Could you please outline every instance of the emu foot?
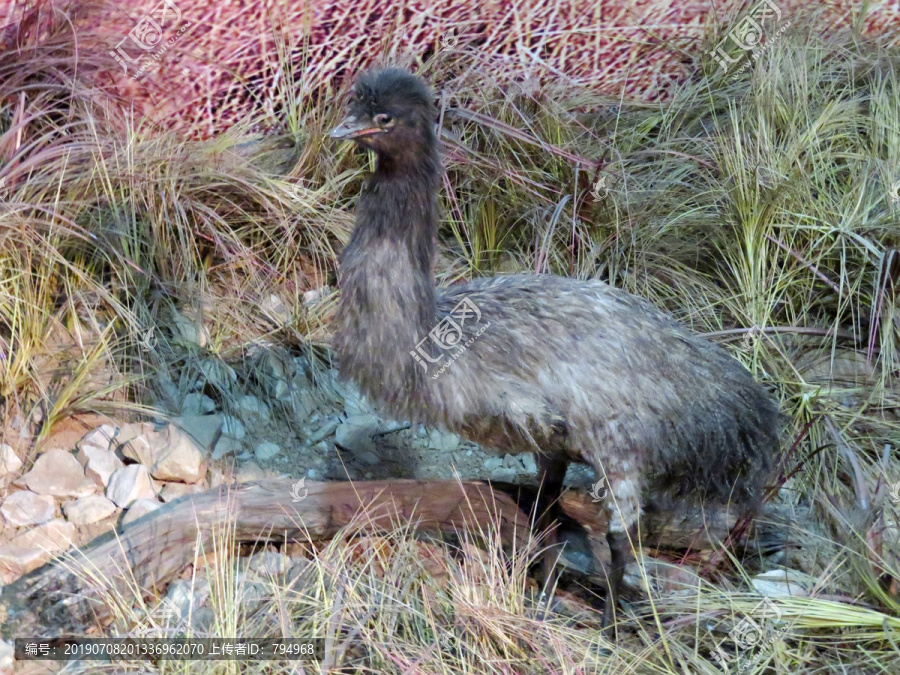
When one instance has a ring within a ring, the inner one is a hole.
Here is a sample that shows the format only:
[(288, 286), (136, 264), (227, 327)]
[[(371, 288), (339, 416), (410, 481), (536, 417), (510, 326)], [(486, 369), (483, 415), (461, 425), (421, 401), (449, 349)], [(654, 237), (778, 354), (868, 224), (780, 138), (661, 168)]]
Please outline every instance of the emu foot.
[(611, 558), (610, 564), (607, 573), (608, 582), (607, 587), (608, 591), (603, 613), (601, 627), (605, 631), (609, 631), (615, 622), (615, 614), (623, 582), (624, 571), (627, 564), (633, 556), (629, 534), (625, 532), (618, 532), (608, 531), (607, 536)]

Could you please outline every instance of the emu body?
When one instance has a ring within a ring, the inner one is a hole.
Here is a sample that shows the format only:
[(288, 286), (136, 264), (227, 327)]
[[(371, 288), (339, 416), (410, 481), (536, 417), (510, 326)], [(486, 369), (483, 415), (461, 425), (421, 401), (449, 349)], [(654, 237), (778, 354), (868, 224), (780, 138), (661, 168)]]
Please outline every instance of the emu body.
[(582, 281), (550, 275), (501, 275), (435, 291), (432, 270), (440, 172), (431, 95), (420, 80), (400, 70), (367, 72), (357, 84), (348, 120), (331, 135), (353, 139), (378, 154), (377, 168), (366, 182), (358, 206), (356, 227), (340, 258), (340, 297), (334, 343), (341, 371), (396, 418), (451, 430), (489, 448), (511, 453), (536, 451), (549, 478), (551, 497), (558, 491), (568, 461), (586, 462), (608, 481), (609, 540), (613, 555), (611, 600), (624, 563), (623, 540), (640, 516), (643, 493), (652, 492), (699, 504), (709, 500), (751, 509), (757, 504), (779, 441), (779, 412), (763, 388), (723, 349), (695, 335), (648, 302), (599, 281)]

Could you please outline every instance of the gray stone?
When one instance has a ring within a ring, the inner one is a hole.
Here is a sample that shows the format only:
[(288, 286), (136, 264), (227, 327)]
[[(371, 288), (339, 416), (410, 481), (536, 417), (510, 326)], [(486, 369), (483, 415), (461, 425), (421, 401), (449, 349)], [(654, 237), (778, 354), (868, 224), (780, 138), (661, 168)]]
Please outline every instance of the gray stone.
[(201, 321), (190, 318), (179, 312), (174, 314), (173, 319), (173, 325), (176, 341), (189, 345), (196, 345), (202, 348), (207, 346), (210, 340), (210, 336), (208, 331)]
[(196, 441), (200, 448), (210, 452), (214, 449), (216, 440), (220, 437), (223, 423), (223, 416), (218, 414), (213, 415), (187, 416), (173, 419), (173, 423), (187, 433)]
[(48, 495), (44, 496), (26, 490), (12, 493), (0, 504), (0, 513), (7, 524), (13, 527), (20, 527), (40, 524), (52, 520), (55, 515), (55, 501), (53, 497)]
[(243, 445), (239, 440), (223, 435), (216, 444), (215, 449), (212, 455), (212, 459), (217, 460), (229, 454), (235, 454), (243, 449)]
[(98, 486), (103, 487), (107, 485), (112, 474), (125, 466), (112, 450), (98, 447), (92, 444), (80, 444), (77, 456), (78, 461), (83, 465), (86, 476), (95, 482)]
[(188, 619), (206, 600), (210, 594), (209, 583), (202, 579), (197, 579), (195, 582), (189, 579), (176, 579), (169, 584), (164, 602), (177, 616), (173, 618)]
[(454, 433), (444, 432), (437, 429), (432, 429), (429, 434), (429, 445), (436, 450), (442, 452), (451, 452), (456, 450), (459, 446), (461, 442), (460, 437)]
[(128, 509), (122, 519), (122, 524), (125, 525), (137, 520), (142, 517), (160, 508), (161, 504), (157, 499), (151, 498), (141, 498), (134, 501)]
[(64, 510), (67, 520), (72, 523), (78, 525), (83, 525), (95, 523), (105, 519), (114, 514), (118, 510), (115, 504), (109, 499), (101, 495), (90, 495), (78, 499), (65, 505)]
[(269, 394), (281, 398), (288, 390), (287, 383), (293, 374), (293, 364), (288, 355), (281, 350), (268, 346), (263, 346), (254, 350), (256, 376), (265, 387)]
[(83, 496), (85, 477), (84, 470), (74, 455), (64, 450), (58, 449), (52, 449), (44, 453), (37, 458), (31, 471), (23, 476), (24, 484), (35, 493), (42, 495), (50, 495), (60, 497)]
[(490, 479), (495, 481), (510, 482), (514, 481), (518, 474), (517, 470), (512, 468), (502, 468), (492, 471)]
[(236, 408), (241, 417), (245, 420), (250, 421), (268, 421), (271, 416), (269, 408), (255, 396), (249, 395), (238, 396)]
[(493, 472), (502, 468), (503, 466), (503, 458), (496, 456), (489, 456), (484, 460), (483, 465), (485, 472), (493, 473)]
[(219, 359), (211, 357), (200, 362), (199, 368), (207, 382), (218, 389), (227, 390), (237, 381), (237, 374), (232, 368)]
[(535, 458), (534, 453), (523, 453), (521, 456), (523, 468), (523, 471), (530, 474), (536, 474), (538, 470), (537, 467)]
[(335, 429), (335, 442), (350, 451), (356, 456), (364, 452), (370, 452), (374, 450), (373, 435), (382, 430), (379, 418), (373, 414), (365, 414), (361, 415), (351, 415)]
[(154, 498), (155, 494), (148, 469), (142, 464), (133, 464), (117, 471), (112, 475), (105, 495), (120, 507), (127, 507), (139, 498)]
[(362, 451), (364, 452), (354, 453), (354, 459), (360, 463), (367, 466), (374, 466), (381, 463), (382, 461), (381, 457), (374, 452), (370, 451)]
[(139, 462), (149, 468), (150, 474), (159, 480), (194, 483), (202, 478), (205, 470), (204, 463), (206, 454), (191, 435), (175, 425), (166, 425), (161, 431), (148, 431), (130, 441), (121, 448), (124, 455)]
[(254, 450), (254, 454), (258, 462), (259, 461), (266, 461), (272, 459), (280, 453), (281, 449), (278, 445), (268, 441), (264, 441), (259, 443)]
[(335, 432), (341, 425), (340, 421), (336, 419), (331, 419), (315, 432), (309, 435), (308, 439), (309, 445), (314, 445), (318, 443)]
[(222, 435), (230, 437), (239, 440), (243, 439), (246, 435), (246, 430), (242, 423), (236, 418), (232, 416), (226, 415), (223, 418)]
[(193, 392), (186, 395), (183, 400), (181, 406), (181, 414), (186, 417), (200, 416), (215, 412), (216, 408), (215, 402), (209, 397), (201, 393)]
[(265, 551), (250, 555), (247, 562), (249, 568), (259, 575), (264, 577), (273, 575), (277, 575), (286, 573), (292, 564), (289, 557), (280, 553)]

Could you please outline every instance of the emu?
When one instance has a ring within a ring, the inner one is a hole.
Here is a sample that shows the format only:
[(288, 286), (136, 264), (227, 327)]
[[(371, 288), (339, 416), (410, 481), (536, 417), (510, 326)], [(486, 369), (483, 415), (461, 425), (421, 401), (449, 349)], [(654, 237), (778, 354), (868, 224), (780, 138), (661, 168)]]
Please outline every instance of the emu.
[(664, 495), (677, 503), (730, 503), (751, 513), (761, 504), (760, 495), (779, 445), (781, 414), (765, 390), (736, 359), (722, 348), (696, 336), (649, 302), (597, 280), (579, 280), (546, 274), (522, 274), (480, 279), (436, 291), (433, 274), (441, 167), (434, 127), (434, 94), (422, 80), (401, 69), (377, 69), (362, 73), (355, 86), (346, 119), (329, 134), (336, 139), (351, 139), (378, 156), (359, 199), (354, 231), (338, 262), (340, 294), (334, 339), (340, 372), (395, 417), (453, 431), (488, 448), (510, 453), (535, 452), (543, 483), (538, 505), (542, 525), (549, 523), (569, 461), (586, 462), (607, 481), (608, 541), (611, 553), (604, 624), (612, 620), (625, 567), (645, 493)]

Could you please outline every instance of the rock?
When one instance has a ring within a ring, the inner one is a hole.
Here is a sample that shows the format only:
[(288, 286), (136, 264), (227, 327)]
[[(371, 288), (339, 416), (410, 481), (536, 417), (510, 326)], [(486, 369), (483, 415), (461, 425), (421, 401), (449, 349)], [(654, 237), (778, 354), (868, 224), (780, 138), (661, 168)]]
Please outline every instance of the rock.
[(196, 583), (189, 579), (176, 579), (169, 584), (165, 600), (166, 605), (172, 609), (177, 616), (172, 617), (178, 619), (186, 619), (203, 604), (210, 594), (209, 584), (199, 578)]
[(155, 498), (154, 490), (147, 467), (141, 464), (133, 464), (116, 471), (112, 476), (106, 491), (106, 496), (120, 507), (127, 507), (139, 498)]
[(283, 325), (290, 321), (292, 315), (291, 310), (288, 306), (281, 298), (274, 294), (270, 294), (259, 303), (259, 307), (262, 312), (277, 325)]
[(757, 592), (766, 597), (807, 597), (811, 589), (815, 587), (816, 579), (800, 571), (791, 569), (775, 569), (757, 575), (749, 581)]
[(287, 383), (293, 375), (293, 365), (289, 356), (276, 349), (269, 347), (261, 347), (256, 350), (255, 357), (255, 376), (271, 395), (280, 398), (287, 393), (288, 388)]
[(490, 480), (504, 482), (514, 482), (519, 472), (516, 469), (504, 467), (499, 469), (494, 470), (489, 477)]
[(202, 416), (216, 411), (216, 404), (210, 397), (198, 392), (193, 392), (186, 395), (183, 400), (181, 406), (181, 414), (186, 417), (191, 417)]
[(133, 502), (126, 512), (122, 520), (122, 524), (125, 525), (137, 520), (147, 514), (159, 509), (162, 504), (157, 499), (151, 498), (139, 498)]
[(309, 435), (308, 439), (309, 445), (314, 445), (318, 443), (335, 432), (341, 425), (340, 421), (336, 419), (328, 421), (328, 422), (315, 432)]
[(230, 437), (239, 440), (243, 439), (246, 435), (246, 430), (242, 423), (236, 418), (232, 416), (226, 415), (223, 418), (222, 435)]
[(161, 431), (148, 431), (130, 441), (121, 448), (124, 455), (139, 462), (147, 467), (153, 477), (159, 480), (193, 483), (201, 479), (205, 472), (204, 463), (207, 455), (191, 435), (174, 425), (166, 425)]
[(117, 436), (121, 433), (119, 428), (110, 424), (104, 424), (90, 431), (76, 444), (79, 451), (85, 448), (94, 448), (106, 451), (112, 451), (118, 442)]
[(90, 495), (78, 499), (65, 505), (64, 510), (67, 520), (72, 523), (78, 525), (85, 525), (95, 523), (105, 519), (114, 514), (117, 510), (116, 505), (109, 499), (101, 495)]
[(503, 458), (493, 455), (486, 458), (483, 463), (483, 467), (484, 471), (488, 473), (492, 473), (502, 468), (503, 468)]
[(211, 357), (200, 362), (199, 367), (201, 372), (207, 383), (216, 388), (222, 390), (228, 390), (233, 384), (237, 382), (237, 374), (232, 368), (219, 359)]
[[(365, 452), (372, 452), (375, 448), (373, 436), (382, 430), (379, 418), (373, 414), (365, 414), (363, 415), (349, 415), (345, 421), (338, 425), (335, 431), (335, 442), (350, 451), (356, 456)], [(316, 442), (311, 437), (310, 442)]]
[(98, 447), (92, 444), (79, 445), (77, 458), (84, 468), (85, 475), (101, 487), (105, 487), (108, 483), (111, 476), (114, 472), (124, 467), (123, 463), (111, 450)]
[(259, 443), (254, 450), (254, 454), (258, 462), (263, 462), (272, 459), (280, 453), (281, 449), (278, 445), (264, 440), (263, 442)]
[(191, 436), (197, 442), (198, 446), (208, 452), (212, 452), (218, 439), (221, 435), (223, 423), (223, 416), (218, 414), (212, 415), (190, 416), (185, 416), (173, 419), (173, 423)]
[(360, 463), (367, 466), (374, 466), (381, 463), (382, 461), (381, 457), (373, 451), (364, 451), (359, 453), (354, 453), (354, 459)]
[(170, 502), (189, 494), (197, 494), (206, 490), (204, 483), (189, 484), (174, 482), (169, 483), (165, 483), (161, 489), (159, 495), (163, 502)]
[(13, 527), (20, 527), (40, 524), (52, 520), (55, 515), (55, 499), (51, 496), (42, 496), (27, 490), (12, 493), (0, 504), (0, 513), (7, 524)]
[(247, 562), (249, 568), (259, 575), (264, 577), (286, 573), (291, 566), (291, 560), (285, 555), (279, 553), (266, 551), (250, 555)]
[(268, 421), (271, 416), (269, 408), (255, 396), (249, 395), (243, 395), (238, 398), (236, 408), (241, 417), (248, 421)]
[(210, 340), (210, 336), (208, 331), (201, 321), (191, 319), (180, 312), (176, 312), (173, 317), (173, 331), (175, 334), (175, 341), (188, 345), (195, 345), (202, 348), (207, 346)]
[(23, 476), (24, 484), (35, 493), (42, 495), (50, 495), (60, 497), (83, 496), (85, 488), (85, 475), (82, 466), (72, 454), (64, 450), (58, 449), (53, 449), (44, 453), (37, 458), (32, 469)]
[(312, 307), (320, 303), (328, 294), (330, 290), (328, 286), (323, 286), (321, 287), (304, 292), (302, 302), (305, 307)]
[(358, 392), (354, 390), (348, 390), (344, 392), (344, 406), (345, 410), (349, 416), (364, 415), (373, 415), (374, 411), (363, 396)]
[(8, 583), (35, 569), (51, 559), (56, 554), (69, 548), (75, 535), (74, 525), (60, 518), (36, 526), (19, 535), (0, 548), (0, 581)]
[(291, 392), (290, 404), (294, 412), (298, 417), (307, 418), (322, 406), (323, 402), (319, 396), (307, 386), (302, 387)]
[(429, 431), (429, 445), (437, 451), (448, 453), (454, 451), (460, 446), (461, 440), (459, 436), (453, 433), (443, 432), (437, 429)]
[(22, 468), (23, 463), (11, 446), (5, 444), (0, 444), (0, 480), (14, 475)]
[(217, 460), (228, 454), (235, 454), (243, 449), (243, 445), (239, 440), (223, 435), (216, 444), (215, 449), (212, 455), (212, 459)]
[(537, 470), (538, 471), (534, 453), (524, 453), (520, 456), (522, 463), (524, 472), (530, 474), (537, 474)]
[(213, 466), (208, 469), (207, 476), (207, 481), (210, 489), (216, 488), (224, 484), (227, 484), (231, 482), (221, 468), (217, 466)]

